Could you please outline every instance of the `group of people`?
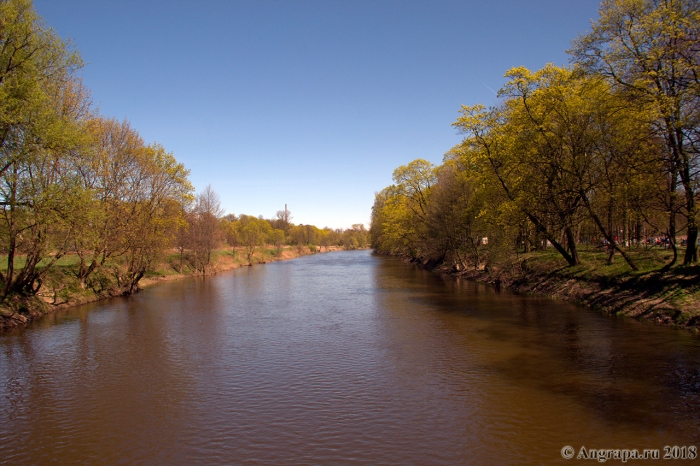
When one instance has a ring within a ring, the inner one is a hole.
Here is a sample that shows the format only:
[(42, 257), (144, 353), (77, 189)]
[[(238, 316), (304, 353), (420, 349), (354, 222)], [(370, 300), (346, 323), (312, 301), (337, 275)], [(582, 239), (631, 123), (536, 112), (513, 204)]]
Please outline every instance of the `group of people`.
[[(644, 237), (640, 242), (640, 244), (652, 246), (657, 246), (662, 247), (666, 249), (670, 248), (670, 240), (668, 236), (651, 236), (649, 237)], [(622, 244), (626, 247), (630, 246), (630, 241), (632, 245), (633, 244), (637, 244), (637, 240), (626, 240), (620, 241), (619, 237), (615, 235), (614, 239), (617, 244)], [(680, 247), (687, 247), (687, 237), (681, 237), (680, 240)], [(605, 237), (600, 240), (600, 246), (607, 246), (609, 243)], [(679, 244), (678, 239), (675, 244)]]

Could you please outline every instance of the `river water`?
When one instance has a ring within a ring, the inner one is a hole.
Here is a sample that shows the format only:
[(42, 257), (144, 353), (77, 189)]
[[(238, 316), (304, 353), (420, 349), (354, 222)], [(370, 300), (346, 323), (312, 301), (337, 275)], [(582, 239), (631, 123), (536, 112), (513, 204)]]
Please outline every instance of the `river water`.
[(498, 292), (484, 285), (438, 277), (394, 258), (374, 256), (368, 250), (322, 254), (236, 270), (215, 276), (159, 284), (129, 298), (112, 300), (49, 316), (31, 327), (0, 336), (0, 464), (420, 464), (566, 464), (560, 453), (562, 447), (659, 449), (663, 458), (665, 446), (700, 446), (700, 340), (689, 332), (612, 318), (553, 299)]

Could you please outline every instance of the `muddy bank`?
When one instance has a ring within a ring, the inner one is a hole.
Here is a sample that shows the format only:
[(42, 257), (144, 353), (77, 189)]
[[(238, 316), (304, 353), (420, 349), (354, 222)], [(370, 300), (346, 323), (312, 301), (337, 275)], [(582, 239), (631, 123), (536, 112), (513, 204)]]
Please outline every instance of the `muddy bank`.
[[(40, 289), (36, 296), (9, 296), (0, 306), (0, 332), (24, 326), (50, 313), (67, 308), (124, 295), (124, 292), (118, 289), (109, 289), (98, 292), (75, 292), (57, 302), (55, 293)], [(150, 273), (139, 282), (137, 291), (161, 282), (170, 281), (201, 275), (211, 275), (249, 265), (242, 257), (233, 257), (224, 255), (217, 258), (206, 270), (204, 274), (193, 270), (182, 273), (159, 273), (155, 271)], [(335, 246), (318, 250), (306, 248), (286, 248), (277, 255), (267, 256), (263, 259), (254, 259), (252, 265), (291, 259), (310, 254), (331, 252), (343, 249)]]
[(456, 271), (443, 265), (425, 264), (426, 268), (442, 274), (491, 284), (497, 288), (509, 289), (519, 293), (535, 293), (553, 297), (595, 309), (609, 315), (623, 316), (666, 325), (682, 327), (700, 331), (700, 284), (698, 267), (684, 269), (676, 269), (670, 272), (655, 271), (638, 274), (625, 274), (618, 276), (612, 276), (596, 273), (595, 267), (562, 267), (540, 270), (528, 267), (527, 262), (523, 262), (514, 267), (477, 270)]

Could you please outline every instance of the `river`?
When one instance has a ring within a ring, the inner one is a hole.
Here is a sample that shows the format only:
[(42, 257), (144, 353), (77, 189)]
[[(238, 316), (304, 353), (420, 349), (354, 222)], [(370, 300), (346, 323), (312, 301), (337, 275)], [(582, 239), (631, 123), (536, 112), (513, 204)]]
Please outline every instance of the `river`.
[(563, 464), (561, 448), (659, 449), (663, 458), (665, 446), (700, 446), (700, 339), (690, 332), (613, 318), (554, 299), (500, 292), (481, 284), (440, 277), (394, 258), (376, 256), (367, 250), (321, 254), (153, 286), (129, 298), (114, 299), (51, 315), (27, 328), (0, 335), (0, 464), (373, 464)]

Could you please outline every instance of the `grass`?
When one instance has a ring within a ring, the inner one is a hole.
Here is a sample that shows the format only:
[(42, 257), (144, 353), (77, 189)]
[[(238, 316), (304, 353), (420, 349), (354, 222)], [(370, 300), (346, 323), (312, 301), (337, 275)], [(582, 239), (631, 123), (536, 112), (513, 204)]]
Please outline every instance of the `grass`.
[[(42, 278), (43, 282), (39, 295), (45, 300), (55, 304), (91, 301), (98, 297), (117, 292), (118, 288), (116, 279), (112, 272), (114, 268), (122, 265), (120, 259), (108, 260), (102, 268), (94, 272), (88, 279), (86, 287), (81, 287), (76, 275), (77, 269), (80, 259), (76, 254), (66, 254), (57, 260)], [(157, 261), (145, 274), (146, 279), (159, 279), (176, 276), (197, 274), (197, 272), (185, 255), (183, 262), (182, 272), (180, 272), (180, 254), (172, 249)], [(248, 265), (247, 255), (243, 248), (234, 249), (225, 248), (212, 251), (211, 264), (207, 269), (208, 273), (226, 269)], [(257, 248), (253, 257), (253, 263), (267, 262), (278, 259), (279, 254), (293, 248), (286, 245), (281, 251), (269, 246), (264, 248)], [(19, 271), (26, 264), (26, 258), (18, 255), (15, 259), (15, 271)], [(7, 272), (7, 255), (0, 255), (0, 271)], [(39, 263), (39, 268), (48, 264), (52, 258), (48, 258)]]
[(620, 255), (616, 255), (612, 264), (607, 264), (607, 253), (591, 246), (583, 245), (579, 250), (581, 265), (570, 267), (553, 248), (518, 255), (520, 270), (511, 278), (526, 291), (530, 289), (582, 301), (616, 314), (632, 315), (641, 318), (647, 317), (682, 325), (700, 326), (700, 265), (680, 266), (685, 251), (680, 249), (678, 263), (669, 269), (664, 268), (672, 256), (672, 252), (658, 247), (633, 249), (627, 251), (640, 269), (634, 272)]
[[(520, 255), (521, 260), (525, 259), (532, 269), (545, 270), (549, 271), (560, 268), (568, 269), (570, 273), (581, 274), (581, 278), (585, 278), (589, 274), (599, 277), (604, 276), (612, 277), (641, 275), (653, 272), (659, 272), (670, 260), (673, 252), (656, 247), (652, 248), (631, 249), (626, 251), (638, 267), (639, 271), (633, 271), (620, 255), (616, 254), (612, 264), (607, 264), (608, 253), (601, 249), (588, 245), (582, 245), (578, 248), (581, 265), (569, 267), (558, 252), (552, 248), (544, 250), (538, 250), (525, 254)], [(679, 250), (679, 256), (677, 264), (667, 271), (672, 274), (692, 272), (693, 267), (685, 267), (681, 266), (684, 250)]]
[[(68, 254), (63, 256), (56, 261), (55, 266), (61, 267), (74, 266), (79, 263), (79, 257), (74, 254)], [(22, 269), (26, 263), (26, 256), (20, 255), (15, 257), (14, 264), (16, 270)], [(0, 254), (0, 271), (3, 273), (7, 271), (7, 254)], [(46, 266), (53, 258), (45, 258), (38, 264), (39, 268)]]
[[(60, 306), (86, 303), (122, 293), (124, 289), (119, 287), (113, 272), (115, 268), (123, 265), (119, 259), (108, 261), (104, 267), (95, 271), (88, 279), (85, 287), (81, 286), (76, 275), (77, 267), (80, 261), (76, 254), (67, 254), (59, 259), (42, 277), (42, 286), (36, 296), (10, 295), (0, 305), (0, 330), (23, 325)], [(171, 251), (161, 257), (146, 274), (141, 284), (145, 285), (167, 278), (195, 275), (199, 273), (186, 258), (183, 262), (182, 273), (180, 273), (180, 253)], [(210, 273), (248, 265), (247, 254), (243, 248), (232, 249), (228, 248), (212, 251), (211, 262), (205, 272)], [(284, 246), (281, 251), (274, 247), (257, 248), (251, 262), (261, 263), (290, 258), (316, 251), (315, 247), (298, 247)], [(15, 258), (15, 268), (18, 272), (24, 266), (26, 258), (20, 256)], [(0, 256), (0, 271), (6, 271), (7, 255)], [(46, 265), (50, 260), (44, 260), (39, 266)]]

